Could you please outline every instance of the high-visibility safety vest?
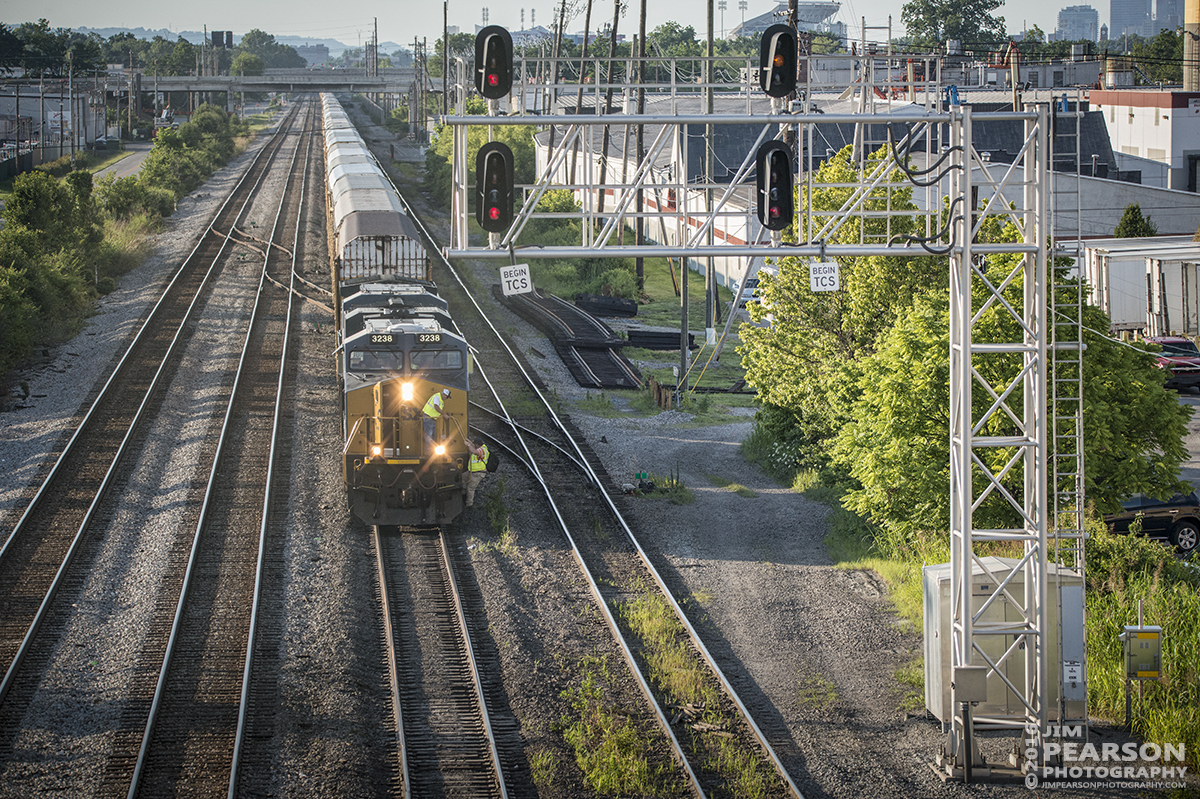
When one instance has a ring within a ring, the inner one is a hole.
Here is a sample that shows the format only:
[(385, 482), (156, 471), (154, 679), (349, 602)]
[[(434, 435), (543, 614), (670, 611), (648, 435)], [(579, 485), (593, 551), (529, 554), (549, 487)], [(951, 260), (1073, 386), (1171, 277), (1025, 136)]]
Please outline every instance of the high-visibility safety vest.
[(443, 394), (439, 391), (429, 398), (423, 409), (424, 416), (435, 419), (440, 418), (442, 412), (443, 402)]
[(486, 445), (481, 443), (480, 448), (483, 452), (483, 458), (479, 458), (476, 454), (472, 453), (468, 466), (470, 472), (486, 471), (486, 463), (490, 453)]

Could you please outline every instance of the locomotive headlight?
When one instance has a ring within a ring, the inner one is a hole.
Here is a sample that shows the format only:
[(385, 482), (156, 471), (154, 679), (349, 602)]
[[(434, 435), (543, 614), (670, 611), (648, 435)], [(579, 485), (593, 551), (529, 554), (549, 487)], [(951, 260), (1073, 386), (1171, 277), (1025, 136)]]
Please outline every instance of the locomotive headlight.
[(371, 452), (373, 457), (377, 457), (381, 456), (383, 451), (382, 446), (377, 444), (372, 446)]
[(407, 402), (412, 401), (414, 393), (413, 392), (413, 383), (404, 383), (401, 387), (402, 400)]
[(445, 454), (446, 449), (444, 445), (437, 445), (434, 450), (435, 454), (439, 456)]

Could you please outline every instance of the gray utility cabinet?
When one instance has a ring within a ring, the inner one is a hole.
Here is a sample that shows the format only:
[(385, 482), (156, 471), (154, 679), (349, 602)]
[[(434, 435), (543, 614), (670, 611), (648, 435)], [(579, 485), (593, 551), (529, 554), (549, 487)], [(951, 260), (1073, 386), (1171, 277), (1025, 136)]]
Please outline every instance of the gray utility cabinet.
[[(1049, 563), (1047, 582), (1047, 663), (1048, 685), (1045, 695), (1048, 722), (1063, 725), (1086, 719), (1085, 639), (1083, 582), (1079, 572)], [(949, 563), (923, 567), (925, 682), (926, 708), (943, 723), (950, 723), (953, 716), (951, 705), (952, 645), (951, 571)], [(994, 671), (988, 670), (986, 702), (981, 702), (973, 709), (977, 727), (1007, 727), (1024, 723), (1025, 713), (1022, 701)], [(979, 628), (990, 623), (1020, 621), (1021, 613), (1002, 593), (977, 621), (976, 640), (994, 663), (1015, 643), (1011, 634), (979, 635)], [(979, 563), (972, 564), (972, 610), (977, 611), (1020, 561), (1014, 559), (986, 557), (980, 559), (991, 573), (990, 578)], [(999, 668), (1018, 690), (1024, 685), (1025, 653), (1018, 647)], [(1018, 601), (1024, 602), (1024, 573), (1019, 571), (1008, 584), (1007, 591)], [(976, 653), (971, 663), (985, 667), (987, 662)], [(1065, 710), (1060, 707), (1060, 694), (1065, 700)]]

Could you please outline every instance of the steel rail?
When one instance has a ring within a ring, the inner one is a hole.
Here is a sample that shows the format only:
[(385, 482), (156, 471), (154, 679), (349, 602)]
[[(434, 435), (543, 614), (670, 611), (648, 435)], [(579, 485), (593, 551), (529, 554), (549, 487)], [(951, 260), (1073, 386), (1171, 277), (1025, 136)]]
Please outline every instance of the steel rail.
[[(257, 318), (261, 309), (265, 282), (261, 277), (247, 329), (211, 467), (199, 516), (193, 535), (193, 541), (170, 633), (133, 774), (126, 799), (136, 799), (148, 756), (154, 728), (162, 703), (173, 654), (179, 639), (190, 588), (194, 577), (201, 540), (207, 524), (211, 500), (228, 439), (228, 433), (244, 375), (244, 366)], [(298, 114), (298, 107), (288, 121), (292, 122)], [(265, 179), (268, 170), (264, 170), (259, 180)], [(278, 135), (285, 136), (282, 124)]]
[[(116, 474), (118, 466), (171, 358), (182, 339), (197, 306), (228, 243), (226, 238), (197, 289), (142, 399), (93, 499), (49, 588), (0, 685), (0, 704), (6, 698), (36, 634), (42, 624), (76, 554), (93, 517)], [(167, 296), (184, 273), (188, 262), (204, 245), (208, 233), (219, 233), (213, 227), (258, 162), (270, 147), (269, 142), (256, 155), (215, 214), (207, 229), (171, 280), (61, 453), (0, 551), (0, 560), (4, 557), (55, 479), (61, 465), (74, 448), (85, 427), (91, 423), (94, 414), (117, 380), (122, 369), (132, 356), (154, 318), (164, 306)], [(248, 197), (234, 220), (246, 212), (252, 197)]]
[[(313, 132), (311, 128), (315, 114), (310, 104), (307, 112), (309, 116), (301, 135), (307, 134), (307, 147), (305, 151), (303, 177), (301, 182), (293, 244), (290, 254), (289, 272), (292, 277), (288, 287), (288, 303), (273, 413), (271, 438), (265, 480), (266, 489), (264, 493), (253, 601), (251, 610), (239, 710), (230, 773), (228, 799), (235, 799), (248, 710), (252, 663), (262, 589), (269, 526), (271, 518), (270, 509), (277, 450), (277, 440), (281, 421), (280, 417), (285, 389), (284, 383), (291, 339), (291, 328), (294, 303), (293, 293), (296, 276), (296, 266), (307, 194), (308, 167), (312, 159)], [(279, 207), (269, 240), (273, 242), (283, 210), (301, 148), (296, 147), (287, 180), (281, 194)], [(268, 249), (264, 257), (263, 281), (269, 279), (267, 268), (272, 247)], [(264, 286), (260, 280), (260, 292)]]
[(505, 418), (501, 415), (472, 401), (468, 404), (477, 411), (489, 415), (502, 422), (521, 430), (531, 436), (540, 440), (546, 445), (558, 451), (565, 457), (572, 461), (581, 472), (586, 472), (582, 462), (573, 454), (557, 443), (531, 429), (519, 424), (514, 420)]
[[(679, 740), (665, 715), (637, 661), (631, 647), (625, 638), (577, 544), (545, 478), (518, 427), (514, 423), (511, 428), (525, 454), (524, 462), (540, 485), (560, 528), (568, 543), (601, 613), (625, 659), (631, 673), (652, 709), (661, 728), (671, 745), (676, 759), (684, 769), (694, 793), (702, 799), (707, 796)], [(493, 384), (488, 378), (482, 364), (476, 363), (480, 376), (488, 386), (494, 398), (506, 417), (511, 421), (511, 417)], [(510, 353), (519, 370), (524, 371), (510, 349)], [(602, 486), (597, 482), (603, 495), (608, 496)]]
[[(761, 748), (767, 755), (787, 787), (797, 799), (804, 799), (802, 794), (739, 696), (666, 584), (593, 468), (551, 404), (522, 366), (510, 346), (494, 327), (488, 315), (484, 313), (454, 268), (440, 251), (433, 247), (468, 298), (492, 330), (539, 398), (558, 427), (572, 444), (590, 479), (604, 498), (611, 512), (634, 545), (640, 558), (708, 666), (751, 729)], [(676, 748), (682, 754), (677, 740), (658, 703), (640, 671), (634, 664), (633, 655), (622, 638), (602, 596), (581, 557), (578, 548), (554, 502), (550, 498), (551, 506), (576, 556), (588, 579), (603, 614), (623, 650), (635, 676)], [(435, 241), (405, 201), (410, 216), (431, 245)], [(683, 762), (698, 793), (704, 794), (685, 756)], [(533, 460), (524, 441), (518, 432), (518, 439), (529, 456)], [(546, 484), (539, 472), (534, 472), (545, 489)], [(506, 416), (510, 416), (497, 396), (497, 401)], [(480, 375), (487, 381), (486, 374), (480, 364)]]
[(470, 634), (458, 587), (456, 573), (450, 555), (445, 528), (439, 528), (439, 540), (444, 566), (449, 577), (448, 586), (456, 611), (457, 621), (463, 636), (468, 661), (480, 712), (484, 726), (502, 799), (508, 799), (508, 794), (500, 760), (498, 746), (495, 736), (480, 676), (473, 643)]
[(412, 797), (411, 783), (408, 764), (406, 740), (404, 734), (403, 715), (401, 703), (400, 678), (398, 671), (398, 655), (395, 644), (395, 633), (392, 621), (393, 617), (388, 589), (387, 570), (383, 553), (383, 537), (379, 525), (373, 528), (374, 547), (376, 558), (377, 576), (382, 606), (384, 630), (394, 722), (397, 730), (397, 742), (400, 758), (400, 767), (403, 786), (403, 797)]

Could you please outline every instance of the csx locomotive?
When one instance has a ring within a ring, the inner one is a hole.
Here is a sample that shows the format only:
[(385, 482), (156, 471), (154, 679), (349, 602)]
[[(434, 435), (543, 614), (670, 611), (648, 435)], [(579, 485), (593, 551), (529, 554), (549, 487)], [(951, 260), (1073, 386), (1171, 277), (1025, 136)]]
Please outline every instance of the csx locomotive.
[(343, 429), (342, 469), (351, 512), (370, 525), (428, 526), (449, 523), (463, 511), (466, 475), (470, 354), (431, 278), (431, 263), (419, 234), (390, 181), (334, 96), (322, 94), (327, 202), (332, 279), (339, 337), (337, 359), (342, 391)]

